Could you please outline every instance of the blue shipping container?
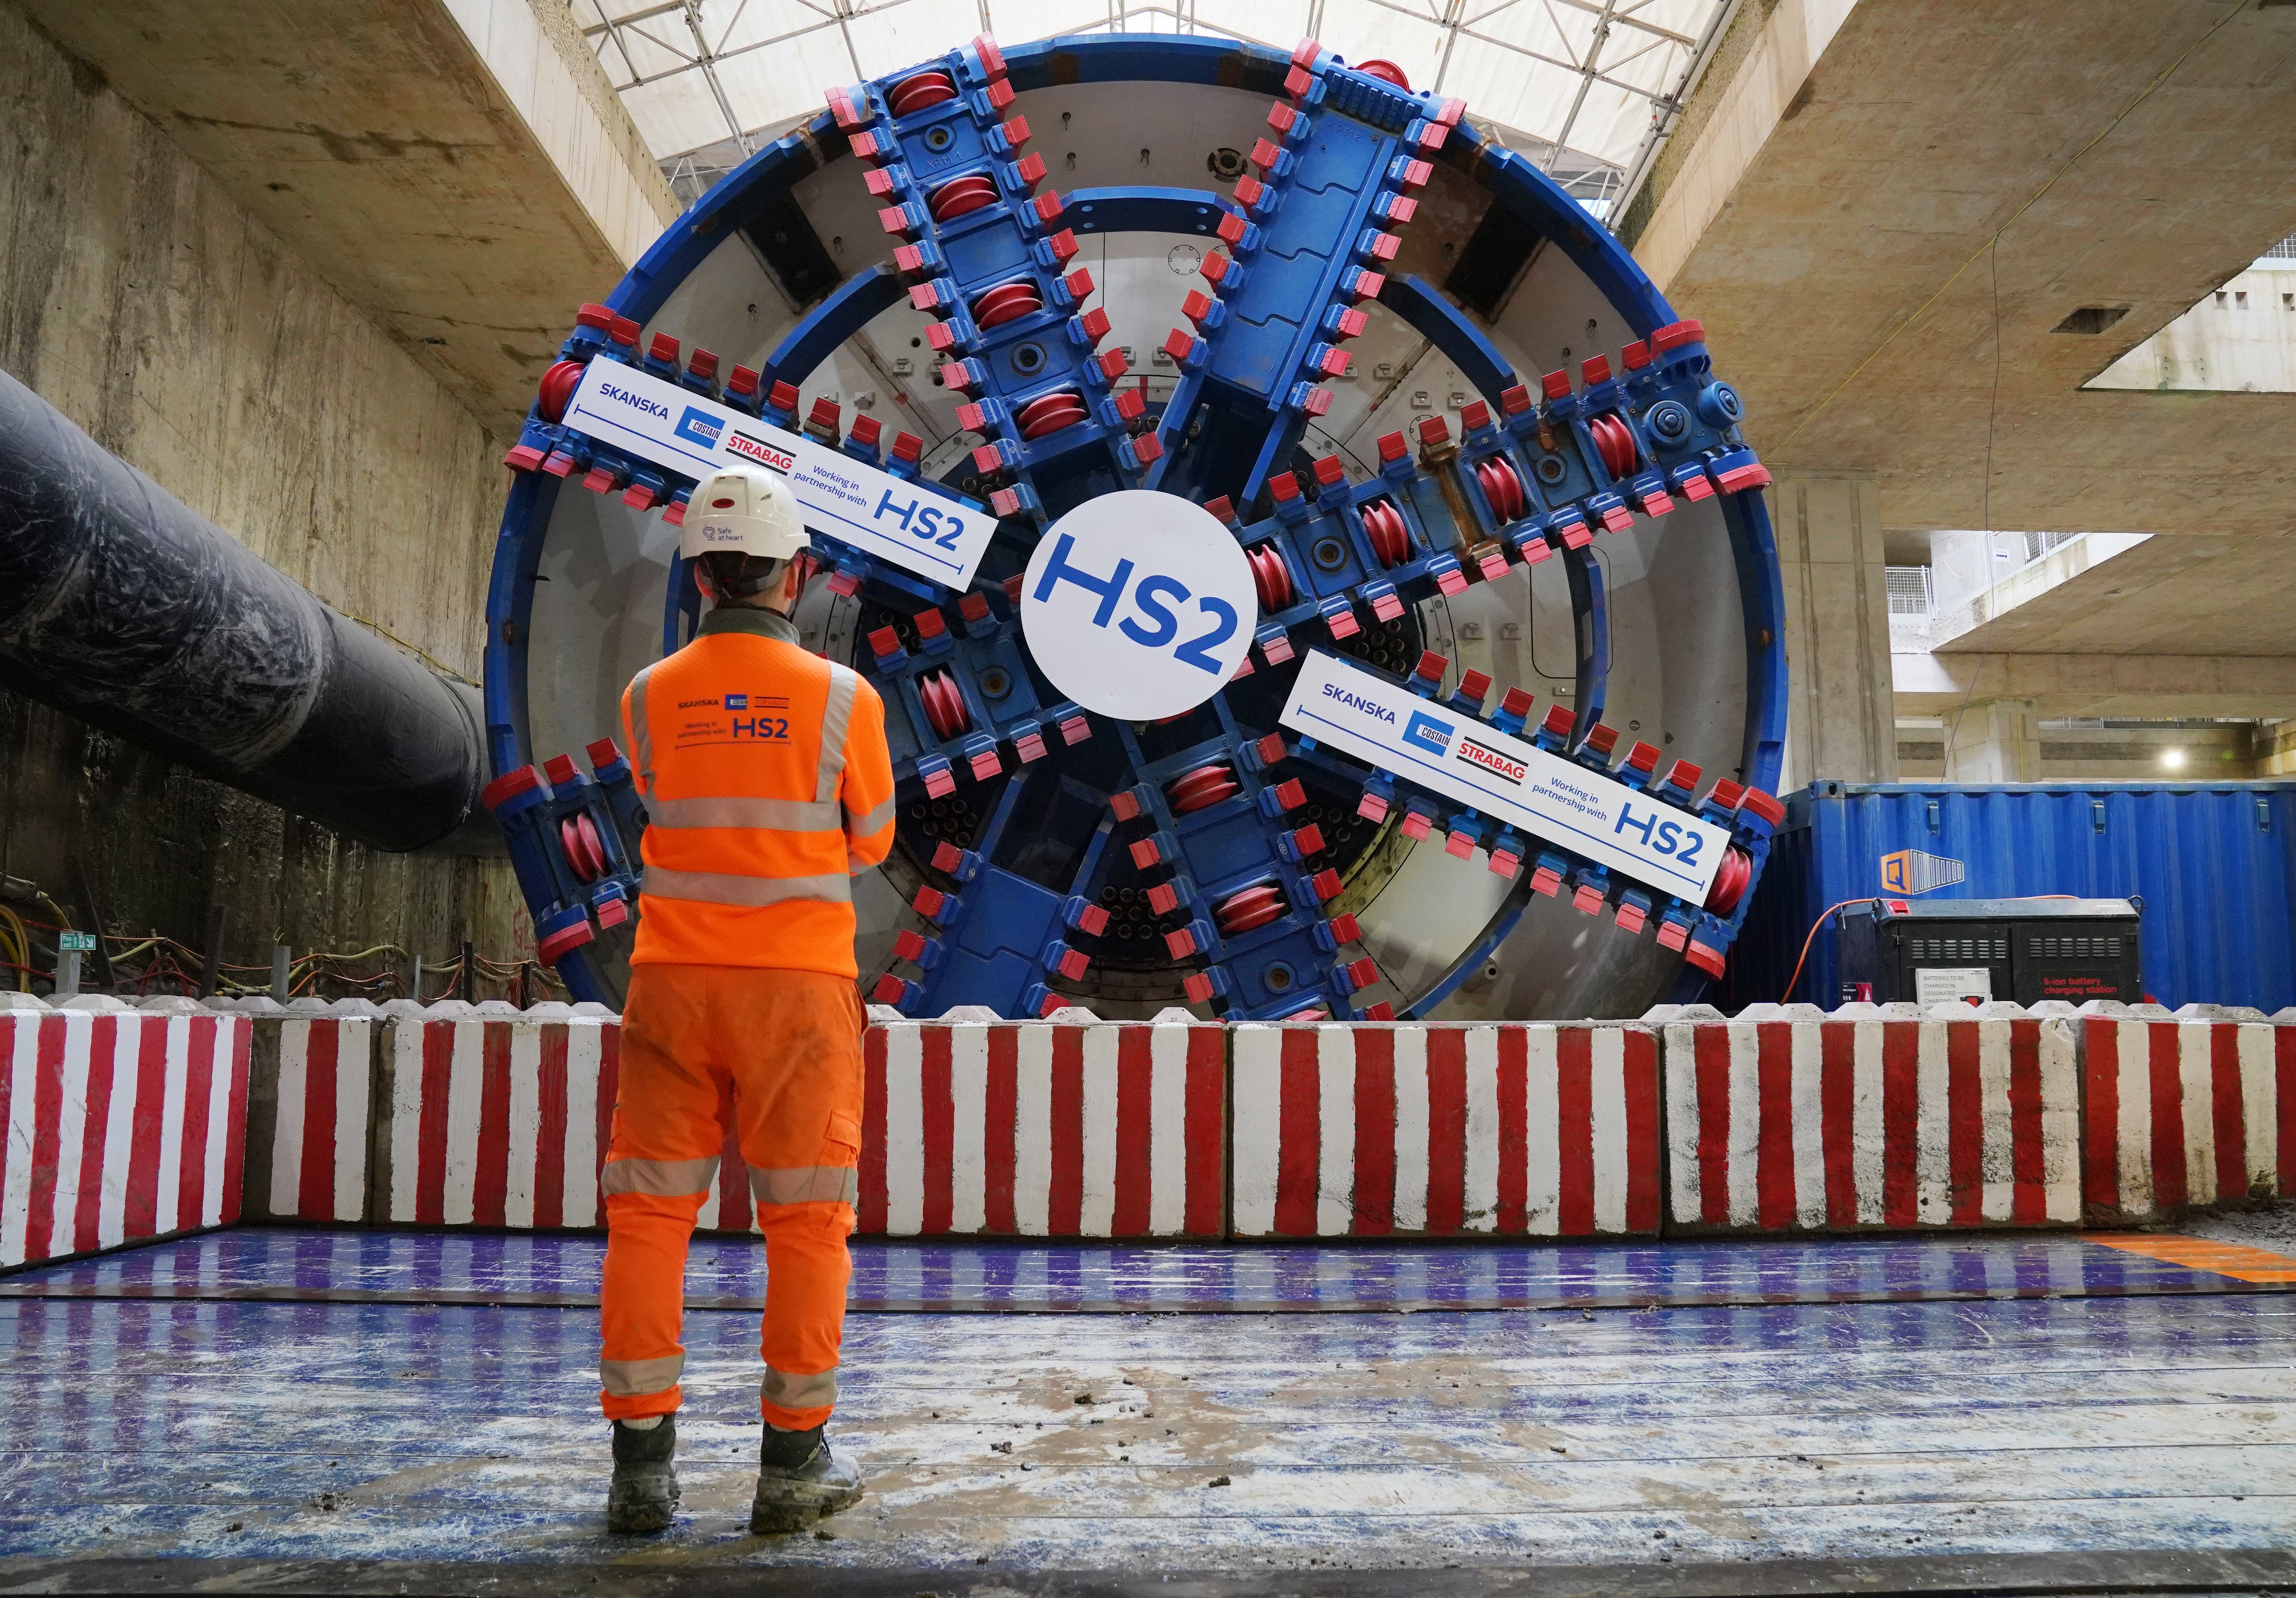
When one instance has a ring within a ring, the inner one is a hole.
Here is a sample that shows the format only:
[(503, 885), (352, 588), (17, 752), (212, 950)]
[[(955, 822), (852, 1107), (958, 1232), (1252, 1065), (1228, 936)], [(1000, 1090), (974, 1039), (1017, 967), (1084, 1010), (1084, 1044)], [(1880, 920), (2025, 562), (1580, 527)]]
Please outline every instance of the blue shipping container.
[[(2142, 962), (2145, 991), (2171, 1008), (2193, 1002), (2251, 1005), (2271, 1013), (2296, 1001), (2296, 783), (2052, 783), (1976, 786), (1819, 783), (1787, 797), (1787, 810), (1726, 978), (1710, 1001), (1729, 1010), (1780, 998), (1805, 938), (1824, 911), (1841, 901), (1875, 897), (1991, 898), (2048, 895), (2142, 899)], [(1831, 924), (1817, 933), (1791, 999), (1832, 1006), (1840, 1001)]]

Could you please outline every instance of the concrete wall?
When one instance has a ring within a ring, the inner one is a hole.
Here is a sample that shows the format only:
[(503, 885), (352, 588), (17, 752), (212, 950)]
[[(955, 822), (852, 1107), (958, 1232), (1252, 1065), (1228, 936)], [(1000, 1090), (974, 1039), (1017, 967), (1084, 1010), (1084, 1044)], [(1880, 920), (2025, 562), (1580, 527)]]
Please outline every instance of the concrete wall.
[(2264, 258), (2203, 298), (2192, 309), (2125, 355), (2085, 386), (2090, 389), (2296, 393), (2296, 258)]
[[(411, 357), (223, 192), (168, 136), (0, 0), (0, 364), (111, 449), (333, 606), (387, 630), (452, 670), (475, 676), (482, 642), (484, 585), (504, 488), (499, 442)], [(209, 902), (226, 905), (232, 958), (261, 965), (274, 940), (348, 951), (393, 942), (443, 960), (467, 937), (494, 958), (509, 958), (524, 939), (524, 915), (504, 864), (380, 856), (179, 769), (42, 706), (0, 691), (0, 869), (68, 899), (65, 856), (86, 859), (107, 918), (118, 928), (200, 942)]]
[[(2158, 782), (2211, 782), (2272, 777), (2269, 759), (2273, 731), (2269, 725), (2242, 722), (2175, 721), (2071, 723), (2038, 720), (2033, 729), (2038, 759), (2030, 775), (1988, 780)], [(1948, 738), (1954, 717), (1903, 718), (1897, 730), (1900, 781), (1910, 782), (1944, 781)], [(1968, 713), (1954, 742), (1955, 766), (1964, 781), (1972, 756), (1982, 756), (1970, 742), (1982, 734), (1981, 706)], [(2164, 765), (2163, 756), (2171, 750), (2182, 752), (2182, 766)]]

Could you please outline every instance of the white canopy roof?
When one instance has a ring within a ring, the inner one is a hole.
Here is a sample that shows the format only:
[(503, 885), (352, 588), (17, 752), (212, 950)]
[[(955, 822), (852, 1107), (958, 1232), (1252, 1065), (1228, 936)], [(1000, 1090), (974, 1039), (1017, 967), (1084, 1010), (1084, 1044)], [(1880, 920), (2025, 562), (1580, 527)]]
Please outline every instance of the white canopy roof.
[(1383, 58), (1402, 69), (1413, 86), (1463, 97), (1471, 119), (1537, 159), (1600, 210), (1637, 169), (1737, 0), (571, 0), (572, 12), (653, 152), (669, 167), (688, 157), (704, 169), (727, 164), (755, 143), (820, 111), (824, 87), (882, 76), (935, 55), (986, 29), (1006, 46), (1063, 34), (1194, 33), (1245, 39), (1288, 51), (1301, 37), (1315, 37), (1351, 62)]

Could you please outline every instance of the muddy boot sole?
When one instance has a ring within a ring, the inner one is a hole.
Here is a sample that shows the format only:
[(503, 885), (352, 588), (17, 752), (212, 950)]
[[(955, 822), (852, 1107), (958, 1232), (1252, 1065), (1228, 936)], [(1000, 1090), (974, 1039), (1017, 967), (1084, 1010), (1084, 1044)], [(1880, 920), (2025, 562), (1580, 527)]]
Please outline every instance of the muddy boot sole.
[(608, 1531), (621, 1535), (640, 1535), (661, 1532), (672, 1525), (682, 1493), (673, 1468), (665, 1465), (658, 1470), (619, 1473), (610, 1486), (606, 1516)]
[(775, 1475), (760, 1477), (748, 1526), (753, 1535), (777, 1535), (802, 1530), (820, 1520), (857, 1504), (863, 1496), (864, 1487), (857, 1470), (843, 1462), (832, 1460), (827, 1471), (817, 1476)]

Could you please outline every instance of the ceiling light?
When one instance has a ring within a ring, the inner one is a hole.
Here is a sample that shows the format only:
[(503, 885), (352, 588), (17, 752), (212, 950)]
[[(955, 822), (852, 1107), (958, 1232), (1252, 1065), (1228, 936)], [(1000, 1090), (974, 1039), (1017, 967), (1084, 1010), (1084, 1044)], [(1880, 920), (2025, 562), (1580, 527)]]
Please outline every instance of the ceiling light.
[(2163, 751), (2161, 759), (2163, 766), (2170, 769), (2179, 769), (2184, 766), (2185, 757), (2183, 750), (2171, 748)]

